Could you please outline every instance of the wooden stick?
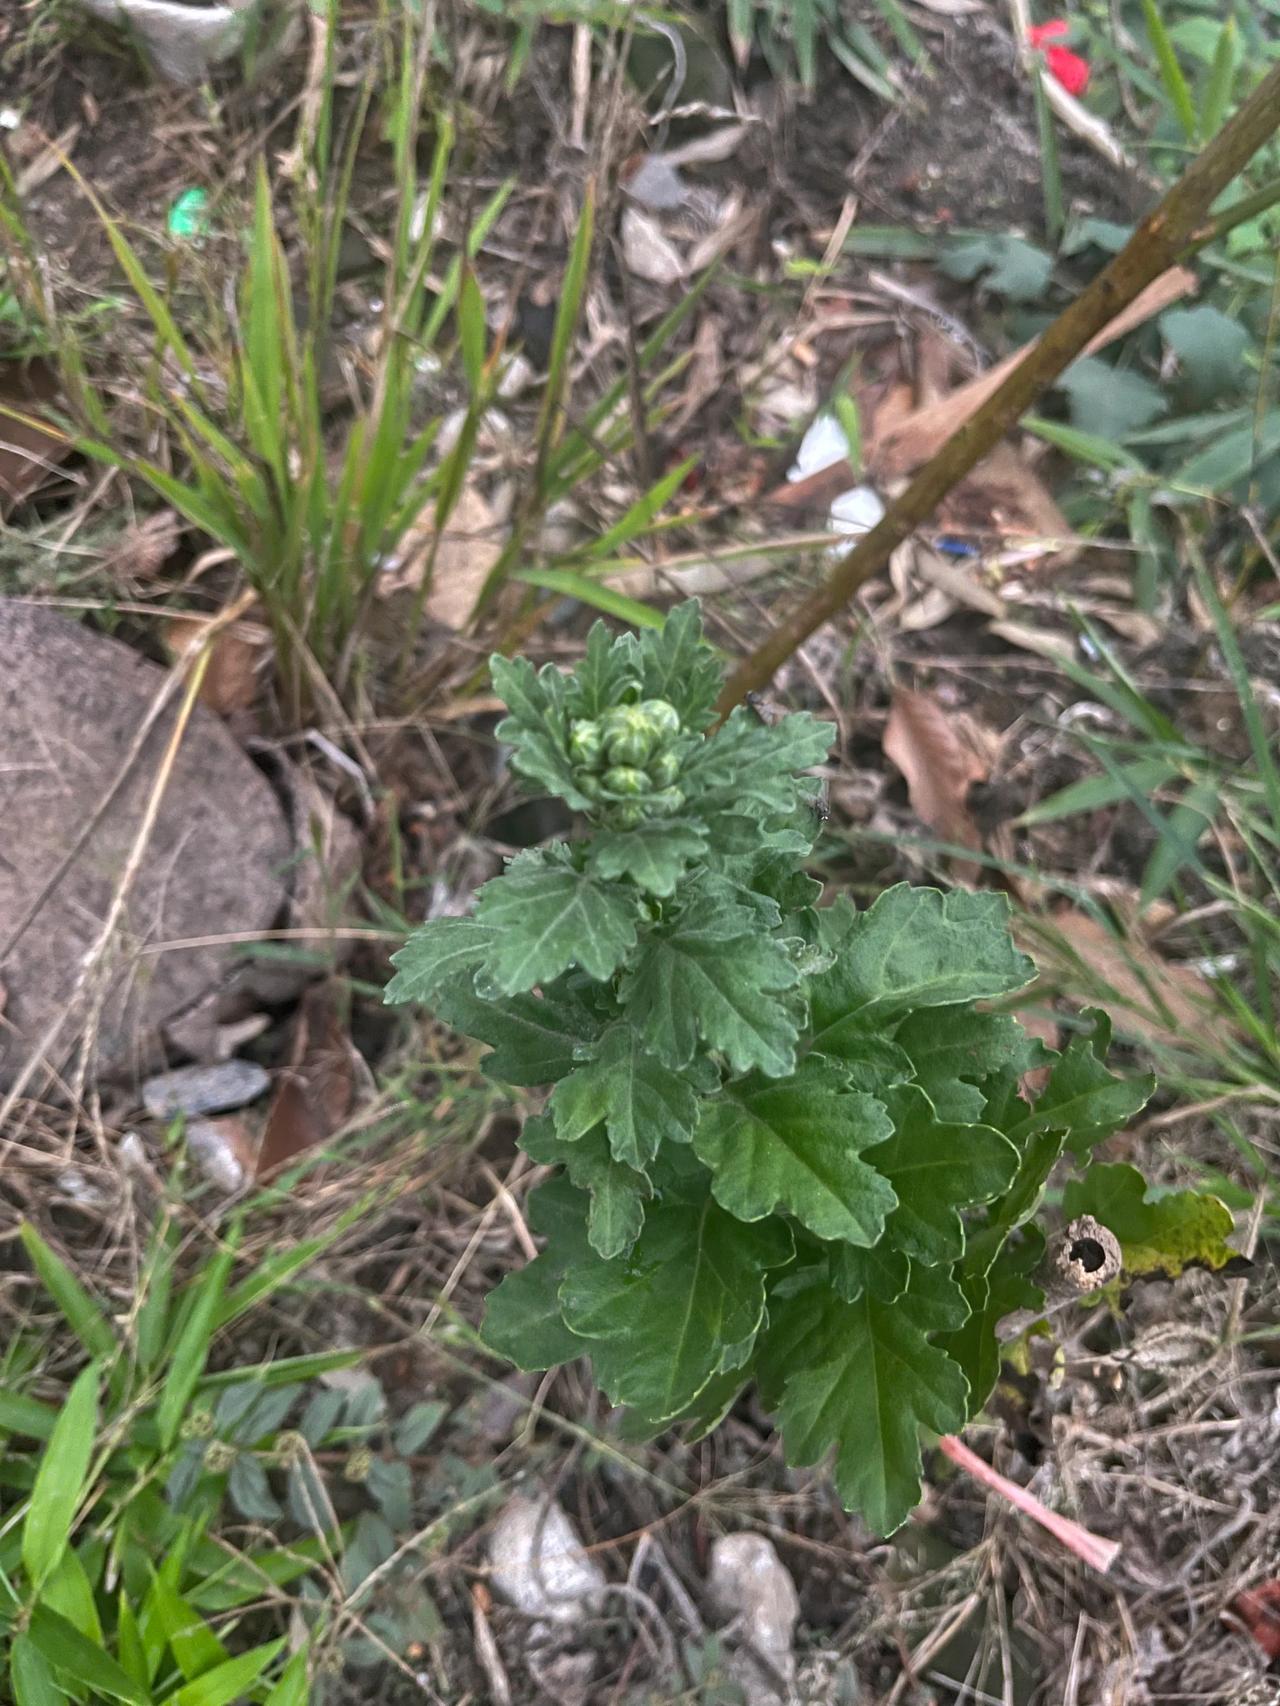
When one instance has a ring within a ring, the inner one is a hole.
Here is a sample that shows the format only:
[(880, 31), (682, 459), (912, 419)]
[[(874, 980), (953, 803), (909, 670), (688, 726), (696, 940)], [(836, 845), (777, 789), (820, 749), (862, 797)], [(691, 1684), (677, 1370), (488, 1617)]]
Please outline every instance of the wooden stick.
[(814, 590), (734, 672), (721, 695), (719, 710), (725, 715), (748, 691), (763, 689), (780, 666), (821, 626), (842, 610), (860, 586), (886, 564), (893, 550), (932, 514), (943, 497), (1011, 430), (1023, 414), (1110, 321), (1128, 307), (1202, 237), (1214, 202), (1280, 125), (1280, 67), (1278, 63), (1137, 228), (1127, 244), (1063, 312), (998, 387), (918, 473), (881, 520), (836, 563), (824, 585)]

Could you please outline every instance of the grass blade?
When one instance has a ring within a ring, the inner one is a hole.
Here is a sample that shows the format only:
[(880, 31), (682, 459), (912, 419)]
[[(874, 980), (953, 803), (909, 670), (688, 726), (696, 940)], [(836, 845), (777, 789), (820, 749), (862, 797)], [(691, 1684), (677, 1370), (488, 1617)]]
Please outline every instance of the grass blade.
[(74, 1382), (40, 1462), (23, 1525), (21, 1555), (24, 1569), (33, 1587), (38, 1588), (56, 1567), (68, 1545), (88, 1477), (98, 1419), (99, 1371), (96, 1364), (89, 1364)]
[(286, 1645), (283, 1637), (254, 1648), (228, 1661), (185, 1685), (169, 1698), (169, 1706), (230, 1706), (250, 1691), (270, 1664)]
[(200, 1280), (174, 1350), (169, 1370), (157, 1409), (157, 1422), (162, 1448), (168, 1450), (175, 1442), (184, 1414), (204, 1368), (227, 1277), (233, 1262), (239, 1232), (233, 1232), (225, 1249), (219, 1253)]
[(128, 1706), (150, 1706), (150, 1694), (121, 1668), (105, 1651), (82, 1635), (68, 1620), (44, 1605), (37, 1605), (32, 1614), (28, 1632), (32, 1641), (46, 1659), (71, 1678), (99, 1695), (126, 1702)]
[(563, 417), (563, 400), (568, 378), (572, 347), (582, 303), (593, 244), (595, 215), (595, 185), (588, 180), (578, 225), (566, 267), (552, 337), (547, 380), (535, 436), (538, 449), (536, 480), (540, 491), (544, 486), (548, 457), (559, 440)]
[(1191, 91), (1177, 59), (1173, 45), (1160, 14), (1155, 0), (1142, 0), (1142, 9), (1147, 32), (1155, 57), (1164, 89), (1174, 113), (1189, 141), (1195, 142), (1199, 134), (1199, 126)]
[(23, 1222), (18, 1231), (26, 1253), (43, 1285), (90, 1357), (105, 1360), (114, 1356), (118, 1348), (114, 1332), (107, 1318), (67, 1266), (45, 1242), (31, 1223)]
[(525, 584), (577, 599), (586, 605), (638, 627), (661, 628), (664, 618), (660, 613), (633, 599), (612, 590), (606, 585), (570, 570), (560, 569), (535, 569), (522, 571), (513, 578)]

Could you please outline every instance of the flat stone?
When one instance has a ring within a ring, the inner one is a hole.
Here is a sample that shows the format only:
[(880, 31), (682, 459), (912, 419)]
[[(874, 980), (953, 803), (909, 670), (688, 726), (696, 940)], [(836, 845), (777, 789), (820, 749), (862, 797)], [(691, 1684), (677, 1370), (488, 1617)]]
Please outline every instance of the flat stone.
[(142, 1104), (153, 1118), (166, 1119), (178, 1115), (195, 1116), (224, 1112), (241, 1107), (261, 1096), (271, 1082), (265, 1070), (254, 1062), (233, 1058), (213, 1065), (189, 1065), (148, 1079), (142, 1086)]
[[(292, 835), (275, 791), (214, 714), (198, 705), (190, 718), (118, 927), (101, 964), (86, 981), (84, 961), (99, 937), (141, 825), (178, 712), (180, 692), (166, 705), (104, 813), (47, 896), (43, 892), (97, 810), (165, 682), (165, 672), (126, 646), (47, 608), (0, 600), (0, 984), (6, 999), (0, 1027), (0, 1087), (9, 1087), (56, 1022), (63, 1021), (45, 1063), (61, 1068), (89, 1034), (91, 1076), (140, 1076), (161, 1062), (155, 1047), (160, 1029), (230, 982), (238, 959), (234, 943), (160, 951), (161, 944), (196, 938), (254, 935), (277, 924), (286, 907)], [(28, 1088), (39, 1094), (42, 1074)]]

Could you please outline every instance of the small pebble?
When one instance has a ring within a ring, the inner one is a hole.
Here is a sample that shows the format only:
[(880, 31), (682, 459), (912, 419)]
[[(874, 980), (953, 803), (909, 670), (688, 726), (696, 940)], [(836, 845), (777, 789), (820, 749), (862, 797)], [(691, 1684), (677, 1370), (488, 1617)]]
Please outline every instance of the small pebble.
[(168, 1119), (176, 1115), (199, 1116), (236, 1109), (257, 1099), (268, 1088), (269, 1076), (263, 1068), (249, 1061), (233, 1059), (215, 1065), (183, 1067), (148, 1079), (142, 1087), (143, 1106), (153, 1118)]

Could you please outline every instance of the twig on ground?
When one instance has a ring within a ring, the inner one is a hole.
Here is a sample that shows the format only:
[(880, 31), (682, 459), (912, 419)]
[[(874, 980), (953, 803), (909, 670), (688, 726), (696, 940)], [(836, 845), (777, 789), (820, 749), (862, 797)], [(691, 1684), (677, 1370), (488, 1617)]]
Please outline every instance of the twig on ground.
[(1095, 1535), (1070, 1519), (1051, 1511), (1033, 1495), (995, 1470), (955, 1436), (945, 1436), (939, 1440), (939, 1448), (950, 1460), (969, 1473), (984, 1486), (997, 1493), (1043, 1528), (1082, 1561), (1104, 1574), (1110, 1570), (1121, 1550), (1120, 1544)]

